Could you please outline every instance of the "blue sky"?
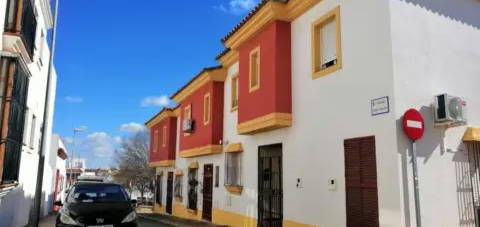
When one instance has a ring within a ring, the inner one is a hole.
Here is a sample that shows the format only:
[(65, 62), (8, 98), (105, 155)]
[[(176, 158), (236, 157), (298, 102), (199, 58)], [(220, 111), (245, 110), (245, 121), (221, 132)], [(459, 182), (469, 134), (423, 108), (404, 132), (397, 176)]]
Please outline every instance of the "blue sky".
[(141, 129), (141, 125), (161, 109), (169, 100), (165, 99), (188, 81), (204, 67), (216, 65), (215, 57), (223, 48), (220, 39), (260, 0), (204, 0), (200, 1), (184, 0), (173, 1), (153, 0), (66, 0), (60, 2), (55, 63), (58, 77), (54, 122), (54, 131), (63, 137), (70, 151), (72, 150), (71, 139), (75, 127), (86, 126), (87, 130), (78, 134), (77, 138), (76, 155), (86, 158), (88, 167), (107, 167), (112, 165), (112, 154), (121, 138)]

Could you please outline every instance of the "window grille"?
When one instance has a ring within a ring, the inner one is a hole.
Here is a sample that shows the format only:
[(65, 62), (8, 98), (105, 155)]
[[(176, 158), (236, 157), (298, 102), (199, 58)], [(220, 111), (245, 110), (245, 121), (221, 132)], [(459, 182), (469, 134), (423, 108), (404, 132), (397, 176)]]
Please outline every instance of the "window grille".
[(225, 185), (232, 186), (242, 186), (241, 177), (241, 153), (226, 153), (225, 168)]
[(175, 179), (175, 187), (174, 196), (177, 198), (182, 198), (182, 184), (183, 176), (181, 175), (177, 175)]
[(162, 177), (161, 175), (157, 175), (156, 178), (156, 188), (155, 195), (156, 203), (160, 205), (162, 204)]
[[(3, 101), (7, 103), (10, 99), (10, 112), (8, 122), (8, 132), (6, 140), (6, 148), (4, 156), (4, 166), (2, 183), (11, 183), (17, 181), (19, 172), (21, 153), (24, 133), (26, 112), (27, 107), (26, 104), (28, 92), (29, 80), (28, 76), (22, 67), (17, 62), (16, 64), (14, 75), (14, 83), (11, 97), (3, 97)], [(10, 61), (4, 61), (8, 65)]]
[(198, 176), (197, 169), (189, 169), (188, 178), (188, 208), (192, 210), (197, 210), (197, 187), (199, 183), (198, 182)]

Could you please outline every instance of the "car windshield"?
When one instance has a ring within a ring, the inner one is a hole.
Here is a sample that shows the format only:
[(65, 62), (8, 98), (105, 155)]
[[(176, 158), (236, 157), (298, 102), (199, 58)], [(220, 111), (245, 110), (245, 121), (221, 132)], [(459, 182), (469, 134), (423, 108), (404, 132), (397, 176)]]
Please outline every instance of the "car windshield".
[(90, 184), (89, 184), (79, 185), (75, 186), (73, 192), (70, 193), (68, 199), (69, 202), (92, 203), (115, 202), (124, 202), (128, 200), (128, 198), (124, 190), (121, 186), (115, 185)]

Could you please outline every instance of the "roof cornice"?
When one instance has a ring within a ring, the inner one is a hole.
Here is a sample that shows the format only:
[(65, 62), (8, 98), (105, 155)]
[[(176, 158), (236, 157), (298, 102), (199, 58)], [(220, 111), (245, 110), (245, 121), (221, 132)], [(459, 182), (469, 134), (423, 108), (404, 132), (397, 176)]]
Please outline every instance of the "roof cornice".
[(222, 39), (222, 41), (226, 47), (235, 50), (244, 42), (249, 39), (267, 25), (276, 20), (288, 21), (292, 21), (309, 9), (321, 1), (322, 0), (290, 0), (287, 2), (282, 1), (264, 0), (259, 3), (239, 24)]
[(171, 99), (178, 103), (180, 103), (197, 90), (201, 87), (209, 82), (214, 81), (219, 81), (223, 82), (226, 78), (226, 69), (221, 66), (215, 66), (217, 67), (205, 68), (183, 87), (179, 90), (173, 95), (172, 94)]

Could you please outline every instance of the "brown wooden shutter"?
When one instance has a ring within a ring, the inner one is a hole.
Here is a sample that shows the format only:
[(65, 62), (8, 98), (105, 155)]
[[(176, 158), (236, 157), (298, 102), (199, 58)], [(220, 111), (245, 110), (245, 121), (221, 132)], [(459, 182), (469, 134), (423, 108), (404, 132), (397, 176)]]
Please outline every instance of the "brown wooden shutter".
[(378, 212), (378, 204), (377, 181), (376, 164), (375, 141), (375, 137), (366, 137), (364, 138), (349, 139), (344, 141), (345, 159), (346, 196), (347, 216), (347, 227), (379, 227)]

